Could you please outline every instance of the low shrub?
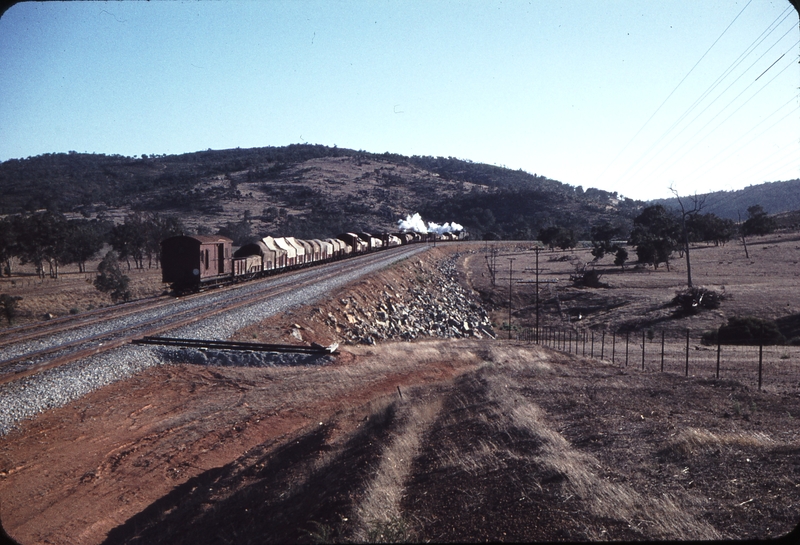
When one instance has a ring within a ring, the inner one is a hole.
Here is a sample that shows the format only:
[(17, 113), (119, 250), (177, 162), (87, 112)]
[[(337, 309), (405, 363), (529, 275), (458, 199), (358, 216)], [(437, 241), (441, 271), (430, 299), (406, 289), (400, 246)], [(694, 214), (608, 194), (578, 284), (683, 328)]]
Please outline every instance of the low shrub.
[(722, 326), (717, 330), (712, 330), (704, 333), (702, 339), (705, 344), (716, 344), (749, 345), (771, 345), (784, 344), (786, 340), (779, 330), (775, 322), (750, 316), (745, 317), (733, 317), (728, 319), (728, 324)]
[(677, 292), (671, 303), (680, 307), (678, 310), (684, 314), (695, 314), (703, 309), (718, 309), (726, 294), (700, 287), (694, 287), (681, 291)]
[(600, 281), (601, 275), (596, 269), (591, 269), (587, 271), (583, 271), (577, 270), (575, 274), (570, 275), (570, 279), (575, 287), (580, 287), (597, 288), (606, 287), (608, 286)]

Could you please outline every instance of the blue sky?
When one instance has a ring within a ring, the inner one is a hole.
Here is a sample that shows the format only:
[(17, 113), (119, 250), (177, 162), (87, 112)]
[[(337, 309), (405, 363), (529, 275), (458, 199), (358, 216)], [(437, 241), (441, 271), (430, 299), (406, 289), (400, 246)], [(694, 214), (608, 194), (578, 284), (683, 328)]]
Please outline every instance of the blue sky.
[(71, 2), (19, 3), (0, 18), (0, 160), (71, 151), (129, 155), (168, 154), (240, 147), (278, 146), (303, 142), (408, 155), (452, 156), (536, 173), (573, 185), (601, 188), (642, 200), (670, 196), (670, 184), (684, 194), (745, 187), (756, 183), (800, 178), (800, 33), (797, 13), (786, 0), (674, 0), (471, 1), (292, 1), (253, 2)]

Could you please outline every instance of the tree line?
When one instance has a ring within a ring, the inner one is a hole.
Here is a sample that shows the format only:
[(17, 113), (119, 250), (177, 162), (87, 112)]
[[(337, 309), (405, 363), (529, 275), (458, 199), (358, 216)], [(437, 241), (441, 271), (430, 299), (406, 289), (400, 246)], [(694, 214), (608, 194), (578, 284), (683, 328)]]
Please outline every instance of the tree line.
[[(747, 209), (748, 218), (738, 226), (733, 220), (721, 218), (712, 213), (701, 214), (699, 209), (688, 211), (682, 214), (659, 204), (646, 207), (634, 218), (632, 228), (621, 222), (615, 223), (604, 221), (591, 228), (592, 254), (596, 261), (608, 254), (615, 254), (615, 264), (623, 266), (628, 257), (627, 250), (620, 245), (621, 240), (636, 248), (638, 262), (651, 264), (656, 268), (664, 262), (669, 268), (669, 260), (676, 250), (682, 257), (687, 248), (686, 243), (702, 242), (722, 246), (733, 238), (764, 235), (773, 232), (777, 226), (775, 220), (768, 215), (760, 205), (753, 205)], [(551, 248), (567, 249), (577, 246), (576, 230), (559, 224), (541, 229), (538, 234), (538, 240)]]
[(60, 266), (77, 263), (80, 272), (86, 272), (86, 262), (96, 258), (105, 244), (109, 244), (119, 258), (126, 261), (129, 270), (133, 267), (144, 268), (146, 260), (148, 267), (159, 266), (160, 240), (183, 232), (183, 226), (179, 218), (151, 213), (132, 212), (128, 215), (123, 223), (116, 225), (106, 218), (88, 219), (67, 219), (62, 213), (50, 211), (12, 215), (0, 220), (0, 275), (12, 275), (16, 259), (22, 264), (33, 264), (39, 277), (43, 279), (48, 275), (53, 278), (58, 278)]

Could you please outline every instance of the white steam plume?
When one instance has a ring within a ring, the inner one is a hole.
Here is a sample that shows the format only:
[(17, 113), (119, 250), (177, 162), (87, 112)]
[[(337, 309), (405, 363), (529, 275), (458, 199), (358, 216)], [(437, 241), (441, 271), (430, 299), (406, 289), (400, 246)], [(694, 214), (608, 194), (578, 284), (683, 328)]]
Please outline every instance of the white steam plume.
[(402, 231), (411, 231), (423, 234), (432, 233), (442, 234), (443, 233), (460, 231), (464, 230), (463, 226), (455, 222), (447, 222), (442, 225), (431, 222), (425, 223), (422, 219), (418, 212), (412, 215), (408, 215), (405, 220), (398, 220), (398, 228)]

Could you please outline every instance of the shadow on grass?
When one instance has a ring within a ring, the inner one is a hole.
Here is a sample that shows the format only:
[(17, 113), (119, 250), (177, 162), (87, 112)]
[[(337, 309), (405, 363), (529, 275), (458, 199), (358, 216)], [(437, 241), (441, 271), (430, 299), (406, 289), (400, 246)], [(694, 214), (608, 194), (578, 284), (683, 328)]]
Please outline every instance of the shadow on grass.
[(395, 419), (393, 405), (372, 415), (359, 431), (335, 452), (325, 453), (332, 450), (326, 440), (332, 430), (332, 425), (322, 425), (271, 453), (266, 453), (267, 447), (257, 447), (240, 459), (220, 468), (209, 470), (179, 486), (170, 493), (110, 532), (105, 544), (137, 543), (156, 544), (298, 543), (316, 541), (319, 537), (319, 528), (326, 528), (326, 538), (335, 541), (346, 540), (355, 505), (365, 487), (365, 482), (375, 470)]

